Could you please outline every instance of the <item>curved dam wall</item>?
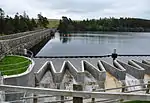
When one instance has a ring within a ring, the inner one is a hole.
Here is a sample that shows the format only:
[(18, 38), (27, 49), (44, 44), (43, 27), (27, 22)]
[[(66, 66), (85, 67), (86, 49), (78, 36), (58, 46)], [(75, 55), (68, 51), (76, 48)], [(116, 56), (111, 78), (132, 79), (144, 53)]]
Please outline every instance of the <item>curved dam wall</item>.
[(53, 33), (54, 35), (54, 31), (51, 29), (39, 29), (41, 30), (37, 30), (28, 32), (19, 33), (6, 36), (4, 36), (0, 37), (0, 59), (3, 55), (8, 54), (23, 54), (24, 52), (25, 47), (26, 49), (30, 49), (31, 48), (40, 42), (44, 39), (50, 37)]
[(35, 64), (33, 60), (29, 58), (25, 57), (26, 58), (30, 60), (32, 62), (29, 66), (27, 70), (23, 73), (15, 75), (7, 76), (4, 75), (3, 79), (3, 83), (6, 85), (10, 85), (25, 86), (30, 86), (34, 87), (35, 85), (34, 81), (35, 83), (34, 71), (33, 73), (33, 68)]
[[(8, 85), (23, 86), (27, 86), (27, 87), (29, 86), (34, 87), (35, 85), (35, 78), (33, 70), (34, 65), (35, 65), (34, 61), (29, 58), (25, 57), (26, 58), (30, 60), (32, 62), (29, 66), (27, 70), (23, 73), (15, 75), (8, 76), (4, 76), (3, 79), (3, 84)], [(19, 92), (21, 93), (17, 92), (19, 93), (11, 93), (11, 91), (7, 91), (5, 95), (5, 97), (4, 95), (6, 101), (11, 101), (18, 100), (22, 97), (23, 97), (25, 93)], [(31, 95), (27, 94), (25, 94), (29, 96)]]

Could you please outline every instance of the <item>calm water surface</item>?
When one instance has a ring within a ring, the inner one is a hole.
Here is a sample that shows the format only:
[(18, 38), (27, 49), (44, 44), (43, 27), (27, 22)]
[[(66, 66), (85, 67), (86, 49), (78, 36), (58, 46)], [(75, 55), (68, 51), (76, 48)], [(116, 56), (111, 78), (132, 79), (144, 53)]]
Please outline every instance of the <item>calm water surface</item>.
[(116, 32), (112, 33), (108, 32), (110, 33), (74, 33), (66, 35), (61, 35), (58, 33), (56, 33), (54, 38), (50, 40), (49, 41), (40, 51), (37, 55), (38, 56), (89, 56), (87, 55), (93, 56), (111, 54), (113, 51), (113, 49), (117, 49), (117, 53), (122, 54), (150, 54), (150, 33), (122, 33)]

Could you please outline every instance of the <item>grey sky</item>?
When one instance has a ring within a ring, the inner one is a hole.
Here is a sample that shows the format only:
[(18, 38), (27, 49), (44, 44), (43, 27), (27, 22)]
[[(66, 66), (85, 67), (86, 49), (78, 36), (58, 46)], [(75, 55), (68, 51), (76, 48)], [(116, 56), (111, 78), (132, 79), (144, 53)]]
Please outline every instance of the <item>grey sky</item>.
[(29, 16), (32, 17), (36, 17), (38, 13), (42, 12), (42, 15), (46, 16), (49, 18), (55, 18), (59, 19), (63, 16), (65, 16), (69, 17), (73, 19), (82, 19), (91, 18), (110, 17), (134, 17), (150, 19), (150, 0), (3, 0), (3, 2), (0, 2), (0, 7), (4, 9), (5, 13), (12, 16), (13, 15), (17, 12), (18, 12), (21, 14), (24, 12), (22, 11), (26, 11)]

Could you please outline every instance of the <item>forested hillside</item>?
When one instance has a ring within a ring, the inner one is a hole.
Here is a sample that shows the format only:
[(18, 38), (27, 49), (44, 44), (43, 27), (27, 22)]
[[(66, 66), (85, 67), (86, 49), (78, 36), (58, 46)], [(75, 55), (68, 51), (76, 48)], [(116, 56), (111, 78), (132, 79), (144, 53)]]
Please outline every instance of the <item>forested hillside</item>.
[(118, 18), (120, 19), (114, 18), (105, 18), (86, 20), (78, 21), (74, 21), (69, 18), (65, 17), (62, 17), (62, 21), (61, 19), (60, 22), (58, 29), (60, 32), (64, 32), (79, 31), (111, 31), (128, 32), (145, 32), (150, 31), (150, 20), (141, 19), (137, 18)]
[(38, 19), (36, 20), (33, 18), (29, 18), (29, 17), (26, 13), (25, 11), (23, 14), (23, 15), (18, 14), (20, 13), (16, 13), (14, 17), (11, 17), (5, 14), (4, 10), (1, 7), (0, 10), (0, 35), (4, 35), (9, 34), (21, 32), (33, 30), (37, 28), (46, 28), (49, 23), (48, 19), (40, 14), (37, 15)]

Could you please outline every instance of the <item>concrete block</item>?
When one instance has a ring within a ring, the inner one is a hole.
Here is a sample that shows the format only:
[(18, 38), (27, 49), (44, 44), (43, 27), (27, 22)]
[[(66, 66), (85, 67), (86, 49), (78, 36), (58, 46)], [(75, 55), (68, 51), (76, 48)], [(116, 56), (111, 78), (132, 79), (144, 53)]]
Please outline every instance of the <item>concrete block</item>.
[[(104, 68), (102, 69), (100, 69), (94, 66), (89, 62), (85, 60), (84, 61), (84, 70), (86, 70), (90, 73), (91, 73), (94, 78), (98, 81), (105, 81), (106, 77), (106, 72)], [(100, 64), (99, 63), (99, 65), (100, 65)]]
[(126, 72), (126, 70), (124, 69), (117, 68), (111, 65), (104, 61), (101, 61), (102, 64), (106, 71), (113, 75), (115, 77), (119, 80), (125, 80)]
[(125, 69), (126, 69), (126, 72), (134, 77), (138, 79), (144, 79), (144, 72), (146, 72), (142, 69), (129, 65), (119, 60), (118, 59), (115, 63), (117, 62), (118, 63)]
[(134, 62), (140, 66), (145, 70), (145, 74), (150, 74), (150, 65), (136, 61), (137, 60), (133, 60)]

